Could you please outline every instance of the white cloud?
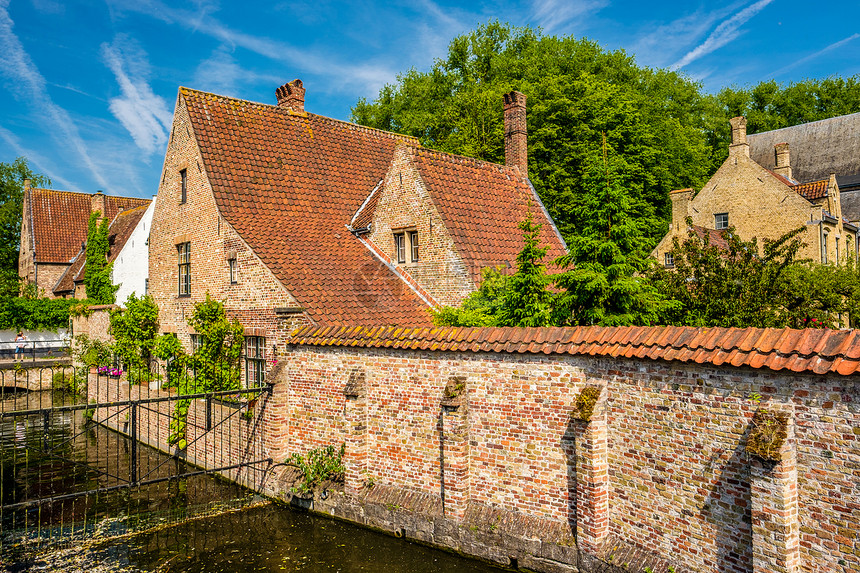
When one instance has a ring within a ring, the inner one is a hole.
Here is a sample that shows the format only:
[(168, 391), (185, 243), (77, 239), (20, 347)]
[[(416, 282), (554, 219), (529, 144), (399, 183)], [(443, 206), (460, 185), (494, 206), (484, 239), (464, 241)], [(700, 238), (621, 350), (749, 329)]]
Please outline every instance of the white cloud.
[(226, 46), (221, 46), (207, 59), (202, 61), (197, 68), (193, 79), (195, 88), (221, 94), (235, 94), (239, 85), (261, 82), (271, 85), (275, 85), (285, 80), (269, 74), (261, 74), (244, 69), (239, 65)]
[(740, 27), (757, 14), (774, 0), (758, 0), (758, 1), (738, 12), (718, 25), (714, 31), (708, 36), (704, 42), (692, 50), (671, 66), (671, 69), (678, 69), (726, 45), (739, 36), (740, 32)]
[(50, 178), (53, 186), (59, 185), (63, 190), (80, 191), (75, 185), (58, 174), (52, 163), (38, 152), (23, 145), (17, 137), (10, 131), (0, 126), (0, 139), (4, 140), (14, 151), (16, 155), (26, 157), (29, 163), (36, 167), (36, 171)]
[(80, 135), (77, 127), (67, 111), (53, 102), (47, 90), (46, 81), (13, 31), (14, 23), (8, 13), (9, 0), (0, 0), (0, 55), (0, 73), (8, 78), (12, 93), (16, 98), (37, 110), (39, 114), (34, 114), (61, 148), (72, 150), (84, 168), (88, 169), (97, 183), (107, 189), (108, 185), (100, 170), (89, 155), (86, 144)]
[(172, 122), (172, 115), (164, 99), (154, 94), (148, 82), (149, 68), (145, 53), (128, 37), (118, 36), (112, 44), (102, 44), (102, 56), (105, 63), (114, 75), (119, 85), (122, 96), (110, 98), (109, 107), (111, 112), (129, 132), (138, 147), (149, 155), (159, 150), (167, 143), (167, 135)]
[(837, 49), (854, 40), (860, 38), (860, 33), (856, 33), (839, 41), (833, 43), (820, 50), (791, 63), (770, 74), (771, 77), (777, 77), (792, 69), (793, 69), (833, 50)]
[(192, 12), (175, 8), (158, 0), (110, 0), (114, 6), (124, 10), (142, 13), (166, 22), (182, 26), (195, 32), (213, 37), (230, 46), (243, 48), (273, 60), (288, 64), (292, 70), (325, 76), (333, 80), (328, 84), (337, 90), (356, 89), (363, 93), (371, 92), (375, 94), (385, 83), (395, 77), (395, 71), (386, 65), (344, 63), (311, 51), (302, 50), (281, 41), (255, 36), (231, 29), (209, 14), (210, 9), (197, 12)]
[(609, 5), (609, 0), (533, 0), (532, 19), (546, 31), (551, 33), (564, 25), (576, 20), (581, 20), (599, 11)]

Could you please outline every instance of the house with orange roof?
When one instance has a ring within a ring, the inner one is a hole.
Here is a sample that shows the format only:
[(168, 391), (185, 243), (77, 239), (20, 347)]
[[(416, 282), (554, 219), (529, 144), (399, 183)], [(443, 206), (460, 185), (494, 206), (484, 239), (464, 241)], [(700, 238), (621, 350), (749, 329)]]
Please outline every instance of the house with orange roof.
[(526, 97), (516, 91), (505, 96), (506, 166), (426, 149), (414, 138), (317, 115), (305, 110), (305, 86), (297, 79), (276, 89), (276, 104), (261, 104), (180, 87), (150, 234), (150, 292), (159, 306), (162, 329), (175, 333), (190, 347), (194, 334), (186, 324), (195, 303), (209, 295), (224, 302), (229, 315), (242, 322), (250, 345), (261, 358), (273, 358), (296, 326), (307, 325), (425, 326), (431, 324), (430, 308), (458, 304), (478, 287), (483, 267), (512, 268), (523, 241), (517, 225), (530, 212), (542, 226), (541, 237), (552, 259), (567, 251), (563, 240), (527, 178)]
[[(92, 194), (36, 188), (32, 188), (27, 180), (24, 192), (19, 259), (19, 276), (29, 283), (35, 285), (40, 293), (51, 298), (84, 298), (83, 279), (84, 253), (90, 215), (97, 211), (111, 221), (109, 238), (113, 258), (124, 248), (127, 239), (141, 220), (151, 202), (147, 199), (112, 196), (99, 192)], [(142, 259), (138, 254), (137, 267), (147, 267), (145, 252)]]
[[(798, 256), (820, 263), (856, 260), (858, 253), (858, 226), (843, 214), (840, 188), (834, 171), (821, 178), (822, 169), (829, 170), (828, 166), (819, 166), (815, 172), (805, 162), (803, 173), (812, 174), (813, 179), (798, 180), (792, 166), (793, 160), (788, 142), (780, 141), (771, 147), (772, 162), (765, 166), (751, 157), (745, 117), (731, 119), (732, 137), (728, 158), (697, 194), (691, 188), (671, 192), (672, 218), (670, 229), (651, 254), (667, 267), (674, 266), (671, 252), (674, 238), (685, 239), (688, 235), (687, 217), (692, 220), (693, 229), (700, 237), (709, 236), (712, 243), (721, 241), (720, 232), (732, 226), (740, 238), (748, 240), (753, 237), (775, 239), (792, 230), (803, 227), (801, 238), (805, 244)], [(760, 161), (764, 162), (763, 155), (757, 152)]]

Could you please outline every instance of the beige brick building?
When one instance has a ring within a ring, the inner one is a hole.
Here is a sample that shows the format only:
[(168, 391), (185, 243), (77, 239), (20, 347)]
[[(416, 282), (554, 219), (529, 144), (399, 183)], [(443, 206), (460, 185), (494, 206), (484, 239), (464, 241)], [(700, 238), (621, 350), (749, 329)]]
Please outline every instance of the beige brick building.
[(430, 307), (458, 303), (477, 287), (482, 267), (513, 265), (523, 243), (517, 224), (531, 211), (543, 226), (542, 237), (551, 258), (565, 253), (564, 243), (528, 180), (524, 96), (515, 92), (506, 96), (505, 111), (510, 165), (500, 165), (425, 149), (414, 139), (305, 112), (303, 83), (297, 79), (276, 89), (277, 105), (262, 104), (180, 88), (150, 235), (150, 291), (159, 307), (162, 330), (176, 333), (187, 347), (191, 342), (187, 319), (206, 294), (224, 302), (229, 315), (239, 319), (254, 344), (263, 344), (265, 359), (275, 358), (291, 330), (298, 325), (430, 325)]
[(798, 227), (805, 228), (801, 237), (805, 244), (799, 256), (821, 263), (844, 261), (848, 257), (856, 258), (858, 228), (843, 215), (839, 186), (834, 174), (816, 180), (801, 182), (793, 178), (789, 143), (779, 142), (772, 147), (773, 169), (765, 168), (750, 157), (750, 145), (747, 139), (745, 117), (732, 118), (732, 143), (729, 148), (729, 157), (697, 194), (691, 189), (673, 191), (670, 195), (672, 203), (672, 219), (669, 231), (652, 253), (661, 264), (673, 265), (670, 253), (674, 238), (686, 239), (688, 231), (686, 218), (690, 216), (695, 230), (700, 233), (733, 227), (741, 239), (748, 240), (753, 237), (774, 239)]

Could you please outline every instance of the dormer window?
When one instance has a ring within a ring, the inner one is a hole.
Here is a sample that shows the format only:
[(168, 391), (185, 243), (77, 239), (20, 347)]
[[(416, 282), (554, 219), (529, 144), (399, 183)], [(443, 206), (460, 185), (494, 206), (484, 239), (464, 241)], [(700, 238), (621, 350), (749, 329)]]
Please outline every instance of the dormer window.
[(726, 229), (729, 227), (728, 217), (728, 213), (718, 213), (714, 215), (715, 219), (715, 224), (714, 228), (717, 230), (721, 230)]
[(419, 262), (419, 240), (417, 231), (399, 231), (394, 234), (394, 258), (398, 264), (405, 264), (408, 260), (413, 263)]
[(180, 172), (181, 183), (180, 198), (180, 204), (186, 203), (187, 199), (187, 169), (181, 169)]

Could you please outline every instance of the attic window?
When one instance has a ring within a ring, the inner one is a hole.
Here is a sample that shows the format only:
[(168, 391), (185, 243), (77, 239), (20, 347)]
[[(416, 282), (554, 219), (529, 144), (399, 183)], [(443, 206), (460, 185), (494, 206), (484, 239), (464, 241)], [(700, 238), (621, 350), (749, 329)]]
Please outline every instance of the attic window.
[(178, 253), (178, 278), (179, 276), (178, 292), (179, 296), (190, 296), (191, 292), (191, 276), (190, 242), (185, 242), (177, 245)]
[(233, 257), (228, 259), (229, 280), (230, 284), (237, 284), (238, 281), (237, 276), (237, 261), (235, 257)]
[(715, 230), (721, 230), (729, 228), (728, 217), (728, 213), (718, 213), (714, 215), (715, 221)]
[(419, 261), (419, 250), (418, 231), (411, 231), (409, 233), (411, 252), (411, 261), (415, 262)]
[(675, 266), (673, 253), (669, 252), (667, 252), (664, 256), (664, 264), (666, 268), (672, 268)]
[(395, 257), (398, 263), (406, 263), (405, 237), (405, 233), (394, 233), (395, 251)]
[(186, 203), (187, 199), (187, 169), (180, 170), (181, 185), (180, 200), (180, 204)]

